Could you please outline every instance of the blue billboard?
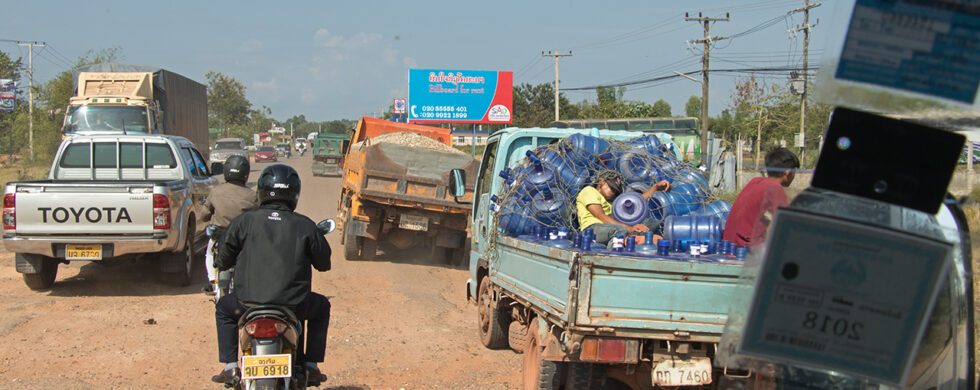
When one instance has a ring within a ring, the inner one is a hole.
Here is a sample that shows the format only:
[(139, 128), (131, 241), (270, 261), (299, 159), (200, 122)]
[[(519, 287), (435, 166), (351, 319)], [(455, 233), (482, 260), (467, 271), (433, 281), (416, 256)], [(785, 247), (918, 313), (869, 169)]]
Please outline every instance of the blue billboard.
[(412, 123), (512, 123), (513, 72), (431, 69), (409, 69), (408, 121)]
[(11, 79), (0, 79), (0, 111), (13, 111), (15, 106), (16, 90), (16, 83)]

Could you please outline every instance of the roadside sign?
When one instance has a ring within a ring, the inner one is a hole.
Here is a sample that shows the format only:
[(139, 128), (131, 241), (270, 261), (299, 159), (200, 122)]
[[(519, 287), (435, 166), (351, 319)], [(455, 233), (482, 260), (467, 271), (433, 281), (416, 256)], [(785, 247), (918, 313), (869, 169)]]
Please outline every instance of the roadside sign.
[(409, 69), (409, 78), (408, 121), (414, 123), (512, 123), (513, 72), (505, 71), (485, 71), (430, 69)]
[(393, 100), (393, 113), (396, 114), (405, 114), (406, 112), (406, 99), (401, 99), (397, 98)]
[(14, 111), (16, 92), (16, 83), (11, 79), (0, 79), (0, 111)]

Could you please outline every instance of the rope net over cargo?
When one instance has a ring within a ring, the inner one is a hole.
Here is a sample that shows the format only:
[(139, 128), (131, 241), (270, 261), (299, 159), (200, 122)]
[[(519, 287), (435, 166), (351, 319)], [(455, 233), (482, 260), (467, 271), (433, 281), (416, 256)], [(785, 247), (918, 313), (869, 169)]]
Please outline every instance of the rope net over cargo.
[[(618, 172), (623, 179), (620, 195), (610, 202), (613, 206), (613, 218), (630, 226), (649, 218), (660, 226), (669, 216), (695, 215), (716, 216), (724, 220), (731, 205), (711, 195), (707, 180), (700, 170), (678, 159), (673, 152), (676, 147), (673, 143), (663, 143), (654, 135), (645, 135), (624, 142), (593, 137), (581, 134), (574, 134), (557, 142), (527, 152), (525, 160), (518, 166), (498, 173), (504, 180), (503, 193), (491, 198), (496, 221), (501, 233), (510, 236), (521, 236), (541, 231), (564, 230), (570, 232), (579, 231), (576, 201), (579, 192), (587, 186), (596, 185), (596, 175), (609, 169)], [(668, 180), (671, 184), (670, 191), (656, 191), (646, 201), (639, 195), (661, 180)]]

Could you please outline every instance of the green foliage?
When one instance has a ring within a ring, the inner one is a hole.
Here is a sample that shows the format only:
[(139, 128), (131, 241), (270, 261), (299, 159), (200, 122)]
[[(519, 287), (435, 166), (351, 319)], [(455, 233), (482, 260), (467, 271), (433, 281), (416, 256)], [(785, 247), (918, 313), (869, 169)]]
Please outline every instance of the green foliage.
[(672, 115), (671, 107), (669, 103), (662, 99), (658, 99), (653, 105), (652, 108), (652, 113), (648, 116), (657, 117), (671, 117)]
[(692, 95), (688, 100), (685, 105), (685, 116), (690, 117), (701, 118), (701, 113), (702, 102), (700, 97)]
[(208, 128), (230, 129), (235, 133), (235, 125), (244, 125), (248, 123), (251, 110), (251, 104), (246, 97), (244, 84), (233, 77), (211, 70), (207, 72), (205, 76), (208, 80)]
[[(524, 83), (514, 88), (513, 101), (513, 126), (520, 127), (548, 127), (554, 120), (554, 88), (552, 84), (546, 83), (535, 85)], [(573, 119), (578, 118), (579, 108), (569, 102), (565, 95), (559, 94), (560, 117), (564, 119)]]

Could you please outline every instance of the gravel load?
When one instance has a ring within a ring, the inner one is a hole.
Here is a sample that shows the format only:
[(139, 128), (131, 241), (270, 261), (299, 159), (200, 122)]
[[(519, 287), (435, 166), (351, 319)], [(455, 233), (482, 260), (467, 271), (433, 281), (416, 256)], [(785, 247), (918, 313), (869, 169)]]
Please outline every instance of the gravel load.
[(436, 140), (416, 133), (408, 132), (398, 132), (394, 133), (386, 133), (353, 145), (358, 149), (364, 146), (368, 146), (380, 143), (388, 143), (432, 150), (448, 152), (458, 154), (464, 154), (464, 152), (448, 145), (443, 144)]

